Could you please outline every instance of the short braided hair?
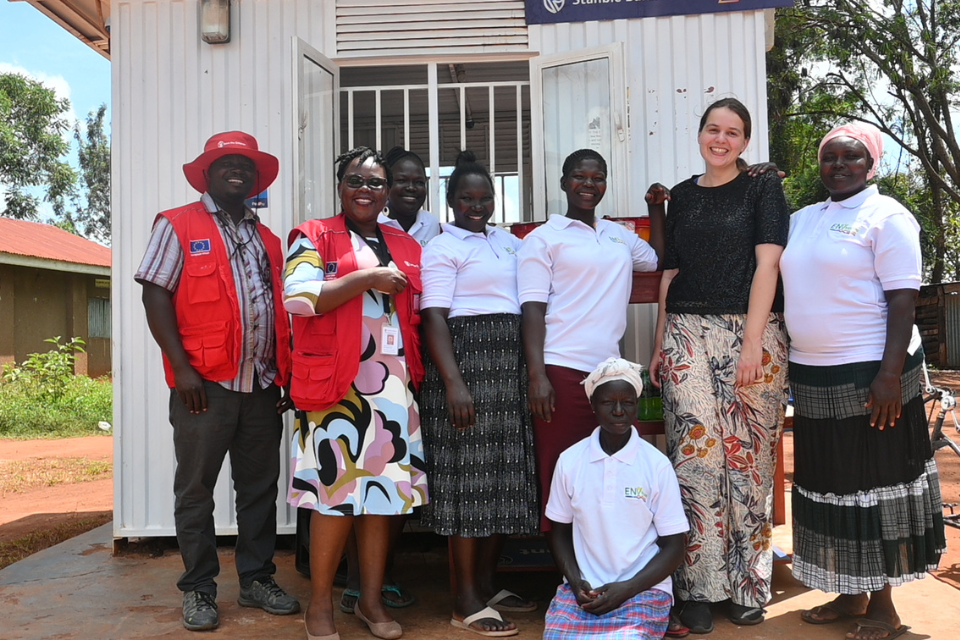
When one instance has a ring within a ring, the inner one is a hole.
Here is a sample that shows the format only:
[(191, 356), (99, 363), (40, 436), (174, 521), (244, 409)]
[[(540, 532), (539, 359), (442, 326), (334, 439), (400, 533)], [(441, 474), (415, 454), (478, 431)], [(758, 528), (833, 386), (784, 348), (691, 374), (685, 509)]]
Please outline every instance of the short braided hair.
[(592, 149), (580, 149), (568, 155), (564, 161), (562, 168), (562, 178), (566, 179), (580, 161), (586, 159), (596, 160), (603, 172), (609, 175), (606, 161), (600, 153)]
[(342, 182), (347, 168), (354, 160), (358, 160), (358, 166), (364, 163), (369, 159), (373, 159), (375, 165), (383, 168), (388, 186), (392, 186), (392, 175), (389, 167), (379, 152), (368, 147), (363, 146), (359, 146), (339, 155), (334, 161), (337, 168), (336, 176), (338, 184)]

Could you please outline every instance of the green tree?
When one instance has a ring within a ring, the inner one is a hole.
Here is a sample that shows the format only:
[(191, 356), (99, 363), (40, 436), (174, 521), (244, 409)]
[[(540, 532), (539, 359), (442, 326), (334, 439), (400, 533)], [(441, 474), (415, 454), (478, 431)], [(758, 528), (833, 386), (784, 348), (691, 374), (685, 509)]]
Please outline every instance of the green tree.
[(44, 199), (51, 204), (56, 215), (61, 217), (65, 211), (65, 201), (75, 185), (75, 172), (62, 157), (68, 151), (69, 143), (63, 136), (70, 126), (65, 117), (70, 105), (66, 99), (58, 99), (53, 91), (36, 81), (17, 74), (0, 74), (0, 181), (5, 191), (5, 200), (2, 215), (23, 219), (36, 219), (39, 200), (28, 191), (35, 186), (45, 190)]
[(88, 113), (83, 132), (79, 122), (74, 129), (74, 138), (78, 146), (78, 155), (80, 171), (78, 188), (72, 197), (73, 210), (67, 214), (67, 218), (61, 226), (67, 230), (93, 240), (109, 245), (111, 236), (111, 168), (110, 141), (105, 129), (106, 104), (102, 104), (98, 109)]
[(960, 143), (954, 119), (960, 85), (960, 66), (958, 62), (960, 35), (960, 0), (798, 0), (794, 9), (778, 10), (777, 36), (779, 52), (770, 55), (771, 138), (776, 140), (773, 158), (795, 173), (791, 187), (795, 205), (801, 205), (816, 192), (812, 178), (817, 141), (830, 125), (843, 121), (858, 120), (873, 123), (897, 143), (909, 159), (899, 165), (922, 174), (922, 181), (915, 175), (903, 184), (926, 185), (928, 209), (915, 212), (923, 218), (925, 250), (930, 258), (930, 279), (939, 283), (947, 274), (947, 255), (957, 236), (952, 235), (960, 199)]

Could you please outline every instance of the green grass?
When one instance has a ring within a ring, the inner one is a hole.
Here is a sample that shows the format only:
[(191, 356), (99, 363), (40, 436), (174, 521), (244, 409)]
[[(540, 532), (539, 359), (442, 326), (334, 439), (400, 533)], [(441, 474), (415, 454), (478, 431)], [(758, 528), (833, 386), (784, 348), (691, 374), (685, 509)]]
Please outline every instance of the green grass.
[(112, 383), (107, 379), (94, 379), (84, 376), (73, 376), (66, 382), (63, 394), (57, 398), (46, 395), (29, 380), (0, 381), (0, 438), (20, 439), (55, 438), (105, 434), (98, 426), (99, 421), (112, 422)]

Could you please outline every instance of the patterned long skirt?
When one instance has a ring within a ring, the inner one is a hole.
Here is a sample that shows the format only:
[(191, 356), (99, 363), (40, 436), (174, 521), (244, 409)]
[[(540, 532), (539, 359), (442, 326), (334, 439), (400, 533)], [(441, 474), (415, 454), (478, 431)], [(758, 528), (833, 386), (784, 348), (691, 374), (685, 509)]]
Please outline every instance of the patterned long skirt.
[(421, 391), (424, 440), (431, 501), (421, 512), (421, 523), (434, 529), (438, 534), (468, 537), (485, 537), (495, 534), (528, 534), (537, 532), (538, 510), (532, 430), (527, 403), (527, 380), (520, 333), (520, 316), (512, 314), (491, 314), (448, 319), (455, 359), (474, 403), (476, 421), (473, 427), (461, 431), (452, 426), (447, 412), (445, 387), (435, 365), (426, 357), (426, 375)]
[(714, 602), (732, 599), (735, 604), (760, 608), (771, 598), (772, 554), (772, 493), (777, 447), (782, 431), (784, 408), (788, 397), (786, 371), (788, 347), (782, 315), (771, 313), (762, 338), (764, 382), (737, 388), (735, 382), (746, 315), (710, 315), (668, 314), (663, 343), (663, 363), (660, 370), (668, 454), (676, 469), (683, 505), (690, 524), (685, 559), (673, 577), (676, 596), (683, 601)]
[(565, 583), (559, 586), (546, 614), (543, 640), (580, 640), (593, 637), (597, 640), (662, 640), (668, 624), (672, 595), (656, 589), (644, 591), (623, 603), (619, 608), (599, 616), (586, 612), (579, 606), (569, 585)]
[(866, 362), (827, 367), (790, 364), (790, 377), (795, 405), (794, 427), (795, 481), (792, 496), (794, 549), (793, 575), (806, 585), (829, 593), (860, 594), (922, 578), (927, 570), (935, 568), (946, 547), (938, 475), (931, 447), (921, 391), (922, 351), (907, 358), (901, 378), (903, 410), (895, 426), (880, 430), (869, 425), (870, 410), (865, 408), (871, 383), (879, 370), (879, 362)]

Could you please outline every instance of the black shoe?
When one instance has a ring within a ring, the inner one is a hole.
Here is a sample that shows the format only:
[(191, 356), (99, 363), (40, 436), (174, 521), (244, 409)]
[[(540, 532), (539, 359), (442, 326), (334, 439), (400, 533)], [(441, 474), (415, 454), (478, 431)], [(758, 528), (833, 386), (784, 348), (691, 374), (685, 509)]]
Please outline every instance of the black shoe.
[(749, 626), (759, 624), (764, 621), (765, 609), (758, 607), (752, 607), (741, 605), (731, 602), (729, 606), (728, 616), (730, 621), (741, 626)]
[(219, 621), (215, 599), (213, 595), (198, 591), (188, 591), (183, 594), (183, 626), (187, 629), (193, 631), (216, 629), (219, 625)]
[(714, 629), (713, 618), (709, 603), (692, 601), (688, 601), (683, 604), (679, 614), (679, 617), (684, 626), (688, 627), (691, 633), (704, 635), (711, 633)]
[(254, 580), (248, 588), (241, 587), (238, 604), (245, 607), (256, 607), (276, 615), (283, 615), (292, 614), (300, 611), (300, 604), (296, 598), (288, 594), (278, 586), (272, 577), (268, 577), (261, 580)]

